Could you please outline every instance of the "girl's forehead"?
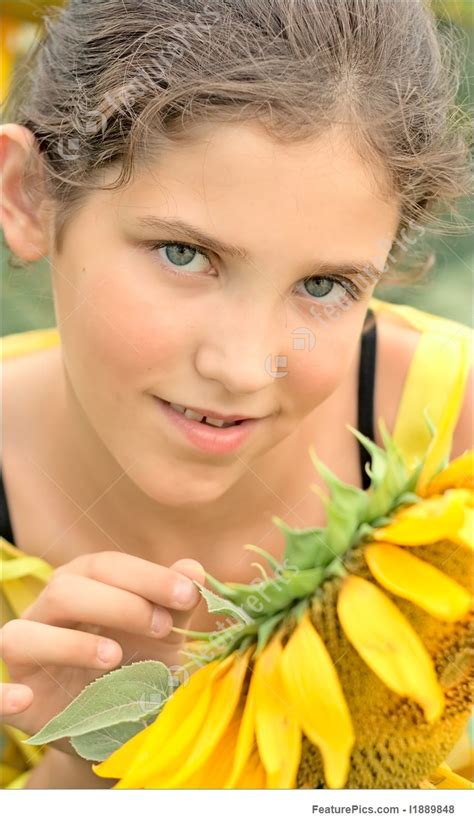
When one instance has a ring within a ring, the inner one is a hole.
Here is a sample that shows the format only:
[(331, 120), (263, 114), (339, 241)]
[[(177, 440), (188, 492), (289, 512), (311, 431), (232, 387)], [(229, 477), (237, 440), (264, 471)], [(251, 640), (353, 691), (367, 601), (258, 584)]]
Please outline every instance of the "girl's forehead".
[(339, 128), (333, 128), (318, 136), (299, 141), (283, 142), (271, 136), (258, 123), (239, 123), (210, 125), (193, 130), (185, 141), (167, 144), (157, 157), (149, 158), (138, 164), (129, 191), (147, 197), (165, 189), (176, 191), (192, 188), (193, 192), (208, 197), (237, 199), (252, 190), (254, 197), (263, 199), (266, 193), (272, 202), (276, 193), (305, 201), (330, 194), (336, 198), (346, 197), (382, 199), (382, 186), (386, 181), (386, 173), (381, 163), (369, 165), (354, 148), (348, 136)]

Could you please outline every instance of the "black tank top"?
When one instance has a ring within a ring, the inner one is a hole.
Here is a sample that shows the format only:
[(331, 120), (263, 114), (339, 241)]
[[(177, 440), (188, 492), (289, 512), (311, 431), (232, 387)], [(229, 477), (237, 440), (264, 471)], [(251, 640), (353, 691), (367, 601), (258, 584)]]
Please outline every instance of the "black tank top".
[[(369, 308), (366, 319), (366, 329), (361, 337), (359, 361), (358, 394), (358, 430), (368, 438), (374, 441), (374, 397), (376, 362), (376, 346), (377, 342), (375, 316)], [(10, 543), (15, 544), (11, 524), (7, 500), (3, 480), (3, 475), (0, 468), (0, 535)], [(366, 464), (370, 461), (370, 456), (364, 447), (359, 442), (359, 455), (361, 479), (363, 489), (367, 489), (370, 484), (370, 479), (366, 471)]]

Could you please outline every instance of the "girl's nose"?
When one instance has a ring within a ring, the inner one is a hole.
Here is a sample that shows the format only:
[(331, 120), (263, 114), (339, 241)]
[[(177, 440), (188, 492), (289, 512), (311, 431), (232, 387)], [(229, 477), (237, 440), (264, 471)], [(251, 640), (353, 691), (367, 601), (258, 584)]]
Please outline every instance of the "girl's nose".
[(213, 328), (205, 333), (196, 354), (195, 366), (201, 376), (219, 382), (234, 396), (256, 393), (271, 385), (280, 373), (275, 372), (275, 364), (281, 364), (288, 359), (288, 348), (291, 343), (281, 308), (246, 303), (233, 308), (233, 312), (222, 313), (220, 319), (216, 318)]

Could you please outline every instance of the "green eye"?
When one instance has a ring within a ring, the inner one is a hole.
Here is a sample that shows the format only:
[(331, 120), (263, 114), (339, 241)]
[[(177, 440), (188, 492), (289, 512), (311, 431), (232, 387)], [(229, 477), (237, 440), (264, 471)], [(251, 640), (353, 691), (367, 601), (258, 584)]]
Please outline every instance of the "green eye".
[(181, 266), (189, 264), (194, 259), (196, 252), (194, 249), (185, 245), (177, 244), (172, 245), (168, 245), (162, 248), (165, 252), (167, 258), (174, 266)]
[(337, 285), (334, 280), (322, 277), (308, 279), (305, 283), (305, 288), (312, 297), (319, 298), (329, 295), (334, 288)]
[(184, 275), (203, 274), (207, 274), (209, 270), (210, 264), (209, 258), (200, 248), (195, 246), (177, 242), (165, 241), (151, 245), (151, 249), (159, 254), (162, 263), (170, 269), (175, 268), (174, 272)]

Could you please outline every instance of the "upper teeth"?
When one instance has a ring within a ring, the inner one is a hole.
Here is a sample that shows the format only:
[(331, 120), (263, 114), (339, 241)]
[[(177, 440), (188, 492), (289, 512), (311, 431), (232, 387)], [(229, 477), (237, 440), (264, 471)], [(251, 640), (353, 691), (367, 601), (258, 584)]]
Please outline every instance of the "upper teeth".
[(224, 426), (224, 424), (231, 424), (231, 422), (225, 422), (225, 420), (212, 419), (212, 418), (204, 416), (192, 410), (193, 409), (186, 408), (177, 404), (171, 403), (170, 402), (170, 406), (175, 410), (179, 412), (184, 414), (186, 418), (191, 419), (202, 422), (205, 418), (207, 424), (208, 423), (215, 426), (220, 427)]

